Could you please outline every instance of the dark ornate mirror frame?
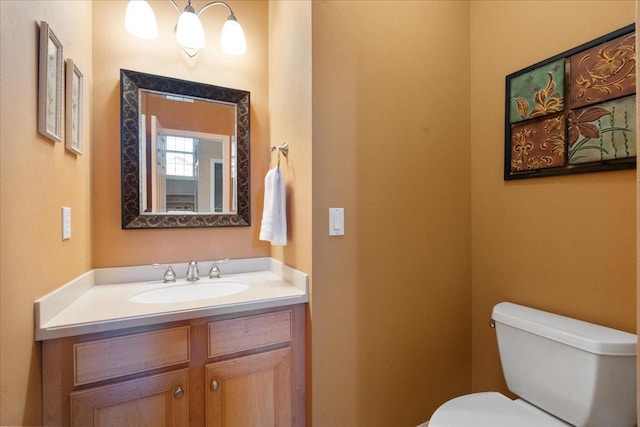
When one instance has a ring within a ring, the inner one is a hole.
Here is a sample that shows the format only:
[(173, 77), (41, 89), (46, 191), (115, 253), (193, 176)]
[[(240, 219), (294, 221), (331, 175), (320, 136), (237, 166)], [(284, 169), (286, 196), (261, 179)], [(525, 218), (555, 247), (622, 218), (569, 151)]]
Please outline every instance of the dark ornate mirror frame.
[[(122, 229), (193, 228), (198, 227), (229, 227), (250, 225), (250, 92), (159, 76), (121, 69), (120, 77), (121, 89), (121, 178), (122, 210)], [(141, 214), (140, 208), (139, 109), (139, 89), (144, 89), (236, 104), (237, 108), (236, 118), (237, 166), (237, 214)]]

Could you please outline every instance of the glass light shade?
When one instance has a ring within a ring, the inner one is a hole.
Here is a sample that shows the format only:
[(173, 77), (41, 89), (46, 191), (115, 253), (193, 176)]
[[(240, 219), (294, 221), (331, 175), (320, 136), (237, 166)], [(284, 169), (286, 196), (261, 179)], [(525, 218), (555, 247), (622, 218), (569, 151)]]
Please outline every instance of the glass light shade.
[(176, 28), (176, 38), (178, 43), (183, 47), (187, 49), (202, 49), (205, 45), (205, 39), (202, 24), (194, 12), (184, 11), (180, 16)]
[(246, 41), (243, 29), (242, 28), (233, 15), (230, 15), (222, 28), (221, 39), (221, 47), (224, 52), (228, 54), (238, 55), (246, 53), (247, 49)]
[(146, 0), (130, 0), (127, 6), (125, 16), (125, 28), (130, 34), (143, 39), (155, 39), (158, 35), (158, 31), (156, 19), (153, 10)]

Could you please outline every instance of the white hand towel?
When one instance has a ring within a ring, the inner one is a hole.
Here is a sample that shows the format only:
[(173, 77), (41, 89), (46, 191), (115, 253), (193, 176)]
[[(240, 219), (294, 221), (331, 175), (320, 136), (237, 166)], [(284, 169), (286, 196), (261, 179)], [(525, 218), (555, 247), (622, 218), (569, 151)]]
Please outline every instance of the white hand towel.
[(265, 186), (263, 215), (259, 240), (270, 241), (272, 245), (279, 245), (283, 246), (287, 244), (286, 198), (286, 194), (284, 178), (279, 167), (277, 167), (269, 170), (265, 177)]

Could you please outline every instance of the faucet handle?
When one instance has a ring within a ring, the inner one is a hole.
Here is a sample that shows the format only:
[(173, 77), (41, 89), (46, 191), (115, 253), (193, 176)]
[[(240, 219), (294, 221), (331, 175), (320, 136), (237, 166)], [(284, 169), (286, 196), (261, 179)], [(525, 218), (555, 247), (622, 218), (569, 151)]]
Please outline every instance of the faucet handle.
[(186, 280), (189, 281), (195, 281), (199, 280), (199, 271), (198, 267), (197, 262), (193, 260), (189, 262), (187, 272), (187, 276)]
[(167, 264), (159, 264), (155, 263), (151, 265), (154, 268), (165, 268), (164, 277), (164, 282), (166, 283), (171, 282), (175, 282), (176, 280), (176, 275), (171, 265)]
[(221, 274), (220, 267), (219, 269), (219, 264), (221, 264), (229, 262), (229, 259), (221, 259), (223, 260), (219, 260), (213, 261), (213, 263), (209, 273), (209, 278), (213, 279), (216, 278), (220, 278)]

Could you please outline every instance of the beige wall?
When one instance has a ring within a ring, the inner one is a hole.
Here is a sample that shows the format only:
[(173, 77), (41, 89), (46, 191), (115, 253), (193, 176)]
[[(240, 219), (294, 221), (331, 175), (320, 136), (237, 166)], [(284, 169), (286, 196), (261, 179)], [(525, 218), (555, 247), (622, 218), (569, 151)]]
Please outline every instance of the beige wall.
[[(310, 274), (311, 270), (311, 103), (311, 2), (307, 0), (299, 1), (284, 1), (269, 1), (269, 98), (270, 138), (272, 146), (278, 146), (287, 141), (290, 147), (288, 160), (281, 156), (281, 168), (285, 175), (287, 191), (288, 246), (271, 246), (271, 256)], [(274, 152), (271, 156), (271, 166), (277, 166), (277, 154)], [(262, 183), (261, 177), (256, 178)]]
[[(451, 397), (470, 391), (470, 261), (469, 52), (469, 6), (468, 2), (316, 1), (312, 3), (313, 54), (313, 267), (312, 328), (313, 426), (414, 426), (428, 419), (437, 406)], [(328, 207), (345, 207), (345, 237), (328, 237)]]
[(547, 7), (552, 3), (541, 1), (471, 1), (471, 99), (472, 235), (473, 367), (472, 383), (474, 391), (505, 389), (499, 363), (494, 331), (487, 326), (493, 304), (507, 300), (633, 332), (636, 328), (635, 236), (635, 171), (609, 172), (505, 182), (502, 178), (503, 156), (504, 79), (506, 75), (634, 22), (634, 1), (570, 1), (554, 2), (551, 12)]
[[(280, 164), (286, 180), (287, 204), (288, 246), (271, 246), (271, 256), (312, 275), (311, 255), (312, 249), (312, 218), (311, 171), (312, 167), (311, 100), (311, 2), (306, 0), (302, 1), (271, 1), (269, 3), (269, 109), (271, 146), (278, 146), (286, 141), (289, 145), (290, 149), (288, 158), (281, 157)], [(307, 420), (311, 421), (311, 351), (308, 345), (307, 358)], [(274, 152), (271, 156), (271, 167), (277, 165), (278, 155)], [(306, 339), (311, 340), (310, 332)]]
[[(0, 1), (0, 49), (2, 56), (0, 64), (0, 157), (2, 161), (0, 185), (0, 249), (1, 253), (0, 288), (0, 425), (38, 425), (40, 421), (40, 346), (34, 340), (33, 301), (91, 268), (91, 239), (90, 168), (92, 144), (91, 106), (92, 102), (91, 3), (71, 1), (4, 1)], [(77, 156), (64, 150), (64, 142), (56, 143), (37, 134), (37, 104), (38, 30), (41, 19), (47, 22), (62, 44), (64, 58), (72, 58), (85, 77), (84, 104), (84, 155)], [(72, 208), (72, 239), (61, 241), (61, 209), (64, 205)]]
[[(224, 55), (219, 46), (219, 34), (226, 17), (225, 8), (215, 7), (206, 11), (201, 17), (205, 31), (207, 46), (193, 59), (188, 58), (175, 41), (173, 30), (178, 15), (168, 1), (151, 1), (158, 22), (160, 37), (150, 41), (133, 38), (124, 29), (123, 22), (127, 1), (100, 1), (93, 4), (94, 101), (94, 156), (97, 160), (92, 167), (94, 182), (92, 193), (94, 229), (93, 239), (94, 267), (103, 267), (197, 260), (203, 261), (224, 258), (243, 258), (269, 255), (269, 244), (258, 240), (263, 192), (263, 176), (267, 169), (269, 156), (268, 43), (268, 3), (263, 1), (243, 1), (230, 3), (245, 32), (248, 46), (248, 54), (240, 56)], [(251, 91), (251, 227), (215, 229), (121, 230), (119, 72), (121, 68)], [(206, 1), (194, 1), (193, 4), (197, 11)]]

